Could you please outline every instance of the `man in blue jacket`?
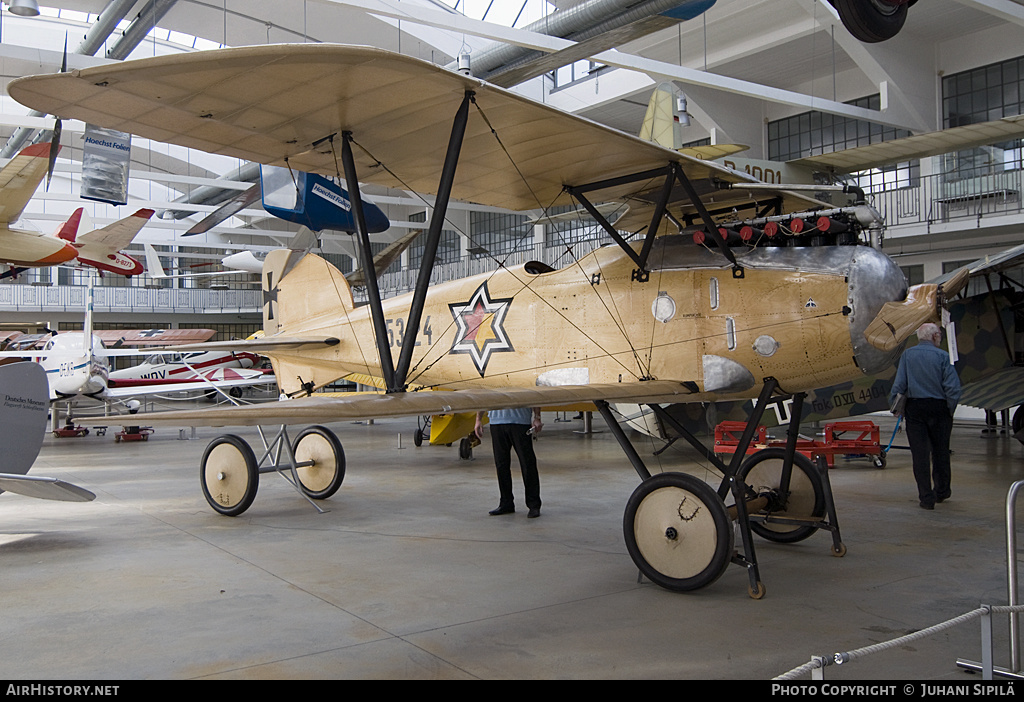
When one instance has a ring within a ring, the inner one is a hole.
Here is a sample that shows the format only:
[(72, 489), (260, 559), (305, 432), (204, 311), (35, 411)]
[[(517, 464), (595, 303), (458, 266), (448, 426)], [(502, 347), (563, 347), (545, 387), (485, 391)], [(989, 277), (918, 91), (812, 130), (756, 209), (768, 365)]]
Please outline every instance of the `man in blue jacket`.
[[(512, 409), (492, 410), (488, 413), (500, 495), (499, 506), (488, 513), (493, 516), (515, 513), (511, 469), (511, 451), (515, 451), (519, 461), (524, 482), (526, 504), (528, 508), (528, 518), (539, 518), (541, 505), (539, 477), (536, 458), (532, 444), (533, 436), (539, 433), (542, 428), (540, 407)], [(483, 412), (477, 412), (475, 431), (478, 437), (483, 437)]]
[(947, 352), (941, 349), (942, 331), (938, 324), (926, 323), (917, 330), (919, 345), (907, 349), (902, 355), (890, 395), (890, 400), (902, 393), (906, 398), (904, 414), (908, 439), (912, 456), (913, 470), (918, 489), (920, 506), (928, 511), (951, 496), (950, 440), (953, 413), (961, 394), (960, 382)]

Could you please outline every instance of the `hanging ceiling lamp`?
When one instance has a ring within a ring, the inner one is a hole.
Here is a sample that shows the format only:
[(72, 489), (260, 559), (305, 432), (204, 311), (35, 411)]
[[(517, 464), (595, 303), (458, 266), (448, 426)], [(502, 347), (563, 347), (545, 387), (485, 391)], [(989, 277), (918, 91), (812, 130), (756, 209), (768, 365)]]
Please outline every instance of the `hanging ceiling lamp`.
[(40, 14), (38, 3), (34, 0), (10, 0), (9, 4), (10, 8), (10, 12), (16, 15), (27, 17), (34, 17)]

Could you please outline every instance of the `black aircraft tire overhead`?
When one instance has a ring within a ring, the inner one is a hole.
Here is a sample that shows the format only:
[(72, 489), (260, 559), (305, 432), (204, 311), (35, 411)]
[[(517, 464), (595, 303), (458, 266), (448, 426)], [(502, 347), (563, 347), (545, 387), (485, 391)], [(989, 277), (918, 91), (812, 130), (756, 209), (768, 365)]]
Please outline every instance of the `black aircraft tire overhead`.
[(703, 481), (687, 474), (670, 472), (655, 475), (639, 485), (628, 500), (623, 521), (624, 535), (628, 552), (642, 574), (658, 585), (672, 591), (692, 591), (709, 585), (720, 577), (730, 562), (734, 547), (733, 527), (724, 504), (713, 489)]
[[(790, 494), (785, 511), (771, 513), (779, 517), (823, 517), (825, 513), (824, 490), (816, 468), (809, 458), (798, 452), (794, 456), (793, 468), (790, 484)], [(766, 489), (777, 490), (780, 485), (785, 450), (780, 448), (772, 448), (759, 451), (745, 460), (737, 473), (737, 478), (759, 493)], [(814, 526), (799, 526), (762, 523), (751, 521), (751, 530), (763, 538), (777, 543), (793, 543), (806, 539), (818, 529)]]
[(887, 40), (899, 33), (906, 20), (909, 3), (893, 5), (883, 0), (832, 0), (846, 29), (858, 40), (867, 43), (875, 43)]
[(206, 500), (215, 511), (226, 516), (237, 516), (245, 512), (255, 499), (258, 490), (259, 476), (256, 458), (250, 446), (240, 437), (233, 435), (223, 435), (214, 439), (206, 448), (200, 466), (200, 482)]
[(305, 428), (294, 440), (293, 451), (296, 463), (306, 462), (312, 460), (314, 465), (296, 469), (299, 485), (304, 493), (311, 498), (319, 500), (326, 499), (334, 495), (341, 486), (346, 473), (346, 459), (341, 442), (332, 431), (322, 426), (316, 425)]

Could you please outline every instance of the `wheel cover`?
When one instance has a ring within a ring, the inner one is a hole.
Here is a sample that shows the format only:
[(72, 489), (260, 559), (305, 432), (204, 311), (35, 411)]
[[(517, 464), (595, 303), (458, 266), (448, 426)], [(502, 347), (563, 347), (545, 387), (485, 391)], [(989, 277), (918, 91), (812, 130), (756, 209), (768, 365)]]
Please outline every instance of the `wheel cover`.
[[(672, 486), (656, 489), (643, 498), (635, 514), (633, 528), (637, 546), (642, 556), (653, 569), (667, 577), (678, 579), (690, 578), (700, 574), (710, 565), (715, 556), (718, 545), (718, 532), (714, 517), (709, 509), (697, 495), (682, 488)], [(674, 530), (674, 539), (666, 534)]]
[(249, 488), (249, 469), (244, 455), (238, 448), (229, 443), (221, 443), (209, 451), (204, 468), (204, 477), (207, 493), (213, 501), (225, 508), (231, 508), (242, 502)]
[(330, 486), (337, 472), (337, 461), (331, 442), (325, 437), (317, 433), (311, 433), (302, 437), (297, 444), (294, 451), (295, 459), (297, 463), (313, 461), (315, 465), (297, 468), (298, 477), (303, 486), (312, 492), (322, 492)]

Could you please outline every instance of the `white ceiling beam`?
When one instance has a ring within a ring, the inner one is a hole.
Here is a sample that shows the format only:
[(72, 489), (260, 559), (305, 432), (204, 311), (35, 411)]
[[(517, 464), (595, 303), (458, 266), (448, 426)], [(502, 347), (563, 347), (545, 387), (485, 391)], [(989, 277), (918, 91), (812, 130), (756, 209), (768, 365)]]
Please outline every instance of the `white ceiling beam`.
[(1017, 3), (1010, 0), (955, 0), (965, 6), (982, 11), (1019, 26), (1024, 26), (1024, 7)]
[[(645, 72), (658, 80), (673, 80), (787, 105), (870, 121), (906, 129), (914, 128), (904, 117), (894, 118), (888, 113), (853, 106), (804, 94), (713, 74), (664, 62), (623, 53), (613, 49), (592, 55), (592, 60), (612, 66)], [(438, 11), (415, 7), (410, 3), (402, 3), (395, 0), (328, 0), (337, 4), (366, 11), (372, 14), (442, 27), (546, 52), (556, 52), (573, 46), (575, 42), (530, 31), (510, 28)]]

